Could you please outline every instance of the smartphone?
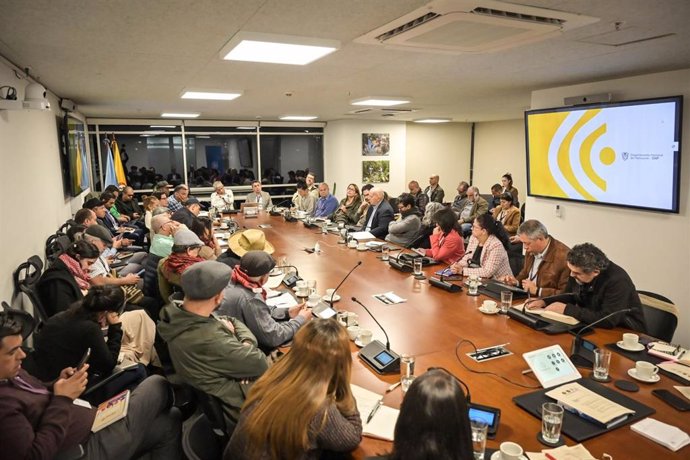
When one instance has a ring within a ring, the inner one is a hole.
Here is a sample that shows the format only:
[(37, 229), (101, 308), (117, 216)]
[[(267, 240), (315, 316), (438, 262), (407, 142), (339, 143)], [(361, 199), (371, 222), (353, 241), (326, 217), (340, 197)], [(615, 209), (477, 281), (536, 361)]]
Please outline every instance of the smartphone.
[(677, 410), (682, 411), (690, 411), (690, 402), (665, 389), (656, 389), (652, 390), (652, 394), (657, 397), (661, 399), (668, 404)]
[(76, 368), (77, 370), (81, 370), (83, 366), (87, 363), (90, 357), (91, 352), (91, 348), (89, 347), (81, 359)]
[(137, 276), (141, 276), (145, 273), (146, 269), (145, 268), (136, 273)]

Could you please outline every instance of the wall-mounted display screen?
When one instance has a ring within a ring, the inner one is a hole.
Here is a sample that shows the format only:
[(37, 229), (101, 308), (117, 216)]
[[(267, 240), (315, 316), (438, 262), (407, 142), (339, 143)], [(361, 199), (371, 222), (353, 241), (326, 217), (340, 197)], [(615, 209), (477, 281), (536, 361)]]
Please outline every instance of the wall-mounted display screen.
[(525, 112), (528, 189), (529, 196), (553, 198), (599, 204), (612, 205), (679, 213), (682, 96), (663, 98), (534, 110)]

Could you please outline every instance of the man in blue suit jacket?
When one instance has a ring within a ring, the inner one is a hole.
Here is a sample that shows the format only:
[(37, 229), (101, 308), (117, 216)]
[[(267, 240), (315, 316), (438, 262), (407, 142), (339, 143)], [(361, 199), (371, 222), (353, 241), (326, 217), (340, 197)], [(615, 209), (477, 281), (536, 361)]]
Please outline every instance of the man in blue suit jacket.
[(369, 191), (370, 204), (362, 231), (368, 231), (380, 239), (384, 239), (388, 233), (388, 225), (394, 218), (394, 212), (390, 204), (384, 199), (385, 195), (383, 190), (379, 188), (374, 188)]
[(330, 192), (328, 184), (326, 182), (319, 184), (318, 188), (319, 198), (316, 203), (313, 215), (315, 217), (319, 217), (326, 218), (333, 214), (337, 209), (339, 205), (338, 200)]

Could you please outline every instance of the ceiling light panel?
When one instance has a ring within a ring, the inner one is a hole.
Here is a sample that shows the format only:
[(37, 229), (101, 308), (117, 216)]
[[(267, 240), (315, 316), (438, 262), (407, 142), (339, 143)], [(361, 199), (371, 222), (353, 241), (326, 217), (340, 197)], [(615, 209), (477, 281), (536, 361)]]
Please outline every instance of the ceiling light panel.
[(216, 92), (194, 91), (185, 91), (180, 98), (185, 99), (190, 99), (213, 100), (221, 100), (228, 101), (233, 100), (237, 98), (242, 95), (242, 92)]
[(285, 115), (287, 116), (282, 116), (281, 115), (280, 120), (289, 121), (309, 121), (318, 118), (317, 116), (295, 115)]
[(165, 112), (161, 114), (161, 117), (168, 118), (196, 118), (200, 116), (200, 113), (181, 113)]
[(243, 61), (269, 63), (297, 65), (306, 65), (319, 59), (339, 49), (340, 41), (296, 36), (240, 32), (233, 37), (223, 48), (220, 53), (220, 57), (225, 60)]
[(364, 106), (368, 106), (387, 107), (405, 104), (412, 102), (410, 98), (398, 97), (393, 98), (391, 97), (381, 97), (371, 96), (369, 97), (360, 98), (349, 101), (351, 105)]

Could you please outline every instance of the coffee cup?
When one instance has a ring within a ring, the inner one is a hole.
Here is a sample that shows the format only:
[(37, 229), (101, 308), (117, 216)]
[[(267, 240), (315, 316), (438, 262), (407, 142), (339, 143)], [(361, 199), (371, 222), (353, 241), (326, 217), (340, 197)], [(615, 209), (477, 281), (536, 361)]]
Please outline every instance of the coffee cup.
[(650, 380), (658, 373), (659, 369), (656, 365), (646, 361), (637, 361), (635, 365), (636, 372), (638, 377), (644, 380)]
[(482, 309), (486, 311), (495, 311), (497, 308), (497, 302), (490, 300), (485, 300), (482, 304)]
[(317, 306), (321, 297), (317, 294), (312, 294), (308, 296), (307, 305), (307, 306), (312, 308)]
[(639, 337), (637, 334), (631, 333), (624, 333), (622, 337), (624, 346), (628, 348), (633, 348), (637, 346), (639, 342)]
[(298, 218), (302, 218), (306, 217), (306, 211), (297, 211), (297, 213), (296, 213)]
[(358, 326), (348, 326), (347, 328), (347, 332), (350, 339), (354, 341), (359, 335), (361, 330), (362, 329)]
[(357, 249), (361, 251), (366, 250), (367, 248), (365, 243), (360, 243), (357, 245)]
[(353, 326), (357, 324), (358, 320), (358, 316), (356, 313), (352, 312), (348, 312), (347, 317), (347, 325), (349, 326)]
[(357, 241), (353, 239), (348, 243), (348, 247), (351, 248), (356, 248), (357, 246)]
[(332, 298), (335, 292), (335, 289), (330, 288), (332, 289), (327, 289), (326, 292), (325, 297), (327, 301), (331, 301), (333, 300)]
[(521, 460), (524, 452), (522, 447), (518, 444), (513, 442), (502, 442), (499, 447), (500, 453), (500, 460)]
[(361, 329), (358, 336), (359, 340), (362, 345), (368, 345), (372, 340), (373, 334), (371, 330), (365, 329)]
[(296, 291), (297, 295), (301, 297), (305, 297), (308, 295), (309, 291), (307, 283), (307, 281), (303, 280), (299, 280), (296, 284)]

